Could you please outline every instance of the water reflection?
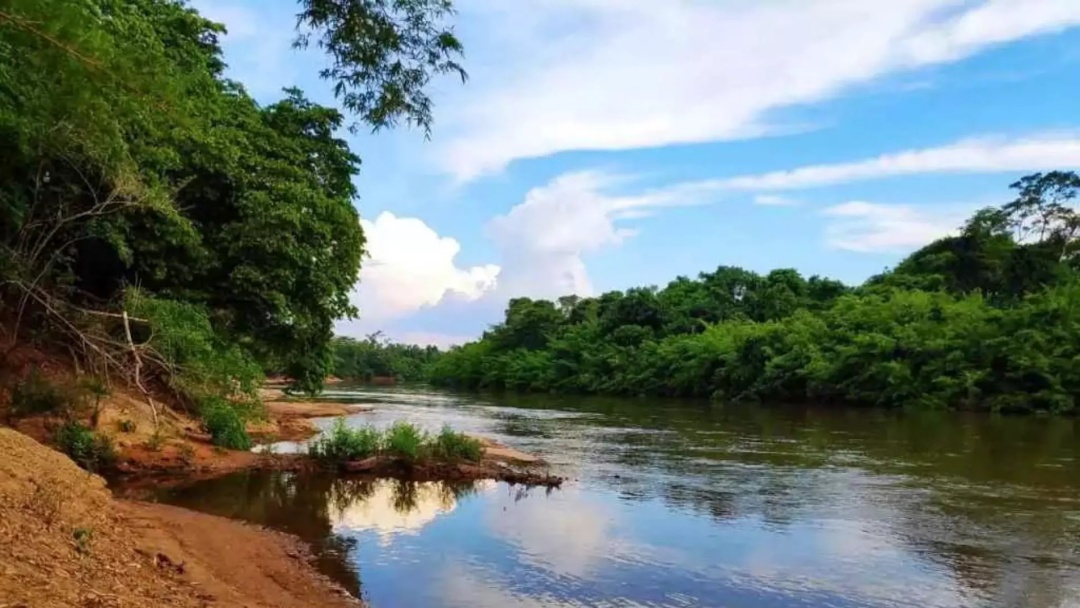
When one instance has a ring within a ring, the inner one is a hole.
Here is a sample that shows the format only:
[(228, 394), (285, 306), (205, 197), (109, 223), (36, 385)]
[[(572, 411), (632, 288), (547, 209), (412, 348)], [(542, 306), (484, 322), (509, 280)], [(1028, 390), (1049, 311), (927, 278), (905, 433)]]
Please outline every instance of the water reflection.
[(332, 485), (328, 499), (334, 507), (332, 515), (332, 526), (336, 533), (374, 531), (383, 545), (388, 545), (396, 534), (415, 534), (439, 516), (453, 511), (460, 500), (482, 490), (494, 489), (494, 482), (459, 483), (431, 482), (418, 482), (384, 479), (367, 481), (339, 480), (345, 482)]
[(282, 529), (307, 538), (318, 550), (323, 569), (376, 606), (718, 606), (951, 607), (1012, 606), (1063, 608), (1080, 606), (1080, 439), (1074, 420), (801, 408), (723, 407), (663, 401), (500, 397), (497, 401), (409, 391), (369, 391), (353, 394), (356, 401), (381, 403), (374, 413), (357, 416), (355, 424), (408, 418), (434, 429), (446, 423), (546, 455), (560, 473), (578, 480), (557, 493), (531, 492), (496, 484), (448, 485), (271, 473), (242, 474), (175, 491), (165, 500)]

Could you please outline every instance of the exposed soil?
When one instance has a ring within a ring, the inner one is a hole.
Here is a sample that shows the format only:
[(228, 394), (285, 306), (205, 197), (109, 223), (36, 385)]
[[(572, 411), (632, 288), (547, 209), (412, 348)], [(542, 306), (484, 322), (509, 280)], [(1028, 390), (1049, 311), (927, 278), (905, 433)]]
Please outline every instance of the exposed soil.
[(329, 607), (361, 606), (346, 591), (315, 571), (309, 562), (313, 559), (307, 544), (295, 537), (227, 519), (160, 504), (118, 501), (145, 552), (166, 555), (173, 565), (180, 559), (184, 571), (203, 593), (215, 597), (215, 606)]
[(0, 583), (0, 607), (164, 607), (283, 608), (317, 606), (337, 607), (356, 606), (357, 602), (310, 567), (306, 550), (298, 539), (232, 521), (169, 507), (116, 500), (107, 491), (104, 480), (79, 469), (70, 459), (17, 432), (0, 428)]
[[(283, 389), (287, 385), (268, 383), (259, 390), (259, 396), (267, 410), (268, 419), (262, 422), (250, 424), (248, 429), (253, 438), (262, 443), (285, 441), (297, 442), (306, 440), (318, 434), (319, 430), (310, 420), (316, 418), (347, 416), (373, 410), (370, 406), (321, 400), (317, 401), (306, 401), (286, 394)], [(324, 382), (328, 385), (342, 383), (340, 379), (331, 377)]]
[(327, 402), (282, 401), (272, 401), (264, 403), (271, 417), (277, 419), (292, 419), (299, 418), (303, 419), (344, 416), (373, 411), (371, 406)]
[(534, 465), (543, 465), (544, 461), (539, 457), (502, 444), (491, 439), (484, 437), (474, 436), (473, 438), (479, 441), (483, 447), (484, 451), (484, 457), (493, 461), (513, 464)]

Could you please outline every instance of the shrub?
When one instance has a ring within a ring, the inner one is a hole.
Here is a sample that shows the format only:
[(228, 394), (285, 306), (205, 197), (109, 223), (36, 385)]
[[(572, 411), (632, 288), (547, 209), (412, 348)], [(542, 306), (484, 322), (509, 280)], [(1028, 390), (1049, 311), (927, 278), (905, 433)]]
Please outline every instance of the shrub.
[(210, 434), (213, 445), (236, 450), (247, 450), (251, 448), (251, 440), (246, 429), (245, 418), (239, 410), (223, 398), (209, 398), (204, 400), (201, 411), (204, 426)]
[(90, 417), (90, 427), (97, 429), (100, 416), (102, 400), (110, 395), (109, 387), (102, 378), (95, 376), (89, 376), (83, 380), (82, 387), (88, 398), (92, 400), (92, 407)]
[(386, 430), (383, 443), (385, 451), (390, 455), (411, 463), (419, 460), (424, 451), (425, 445), (428, 441), (427, 434), (414, 425), (399, 420)]
[(169, 376), (170, 385), (197, 402), (210, 395), (231, 396), (242, 395), (254, 397), (263, 378), (261, 369), (247, 350), (223, 338), (213, 327), (206, 308), (195, 304), (154, 297), (132, 288), (125, 293), (126, 305), (132, 314), (148, 320), (151, 330), (149, 334), (150, 344), (175, 372)]
[(133, 433), (136, 429), (136, 424), (133, 420), (129, 419), (122, 419), (117, 422), (117, 430), (123, 433)]
[(366, 426), (359, 428), (351, 428), (346, 425), (344, 418), (338, 418), (329, 432), (309, 444), (309, 455), (317, 459), (332, 462), (342, 462), (367, 458), (378, 453), (382, 443), (382, 436), (374, 427)]
[(481, 460), (483, 449), (479, 441), (462, 433), (453, 431), (449, 426), (444, 426), (439, 434), (435, 436), (431, 444), (431, 453), (436, 459), (452, 462), (463, 461), (476, 462)]
[(58, 446), (81, 467), (90, 471), (96, 471), (110, 466), (115, 462), (116, 456), (111, 439), (104, 435), (98, 434), (81, 423), (74, 421), (69, 421), (58, 430), (55, 439)]
[(449, 462), (458, 462), (462, 461), (477, 462), (481, 460), (483, 450), (479, 441), (446, 427), (437, 435), (433, 436), (414, 425), (400, 420), (381, 432), (370, 425), (354, 428), (347, 426), (344, 418), (338, 418), (330, 430), (309, 444), (308, 452), (311, 457), (330, 463), (339, 463), (363, 459), (377, 455), (384, 455), (411, 464), (431, 458)]
[(33, 368), (27, 376), (21, 380), (14, 386), (11, 396), (12, 412), (17, 415), (29, 415), (66, 412), (78, 406), (78, 396), (70, 387), (54, 383), (47, 379), (37, 368)]

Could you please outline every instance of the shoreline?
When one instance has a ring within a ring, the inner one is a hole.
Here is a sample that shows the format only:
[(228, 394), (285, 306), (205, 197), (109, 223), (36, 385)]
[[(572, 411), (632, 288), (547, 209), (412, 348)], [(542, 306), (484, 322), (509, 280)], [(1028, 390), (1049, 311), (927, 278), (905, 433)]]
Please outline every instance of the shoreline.
[(170, 506), (123, 499), (113, 495), (103, 478), (80, 469), (66, 456), (22, 433), (0, 427), (0, 499), (0, 543), (7, 548), (0, 557), (0, 606), (168, 606), (178, 608), (250, 608), (258, 606), (285, 608), (316, 606), (339, 608), (362, 606), (361, 602), (316, 569), (309, 546), (297, 537), (236, 521)]
[[(308, 543), (296, 536), (171, 505), (140, 500), (140, 490), (180, 485), (246, 471), (311, 471), (328, 469), (305, 454), (280, 454), (227, 450), (213, 446), (194, 421), (172, 410), (154, 433), (143, 401), (121, 392), (111, 397), (102, 412), (102, 432), (121, 427), (120, 421), (134, 421), (134, 431), (111, 431), (119, 459), (106, 478), (83, 472), (67, 457), (47, 444), (56, 421), (46, 418), (16, 420), (12, 428), (0, 428), (0, 441), (19, 446), (0, 470), (0, 537), (24, 550), (0, 559), (0, 605), (67, 606), (86, 602), (85, 595), (116, 598), (115, 605), (219, 606), (224, 608), (325, 606), (332, 608), (363, 605), (360, 600), (317, 570)], [(480, 437), (485, 455), (479, 463), (428, 462), (409, 465), (386, 457), (342, 464), (335, 471), (340, 476), (428, 481), (494, 480), (531, 486), (558, 487), (564, 480), (547, 472), (543, 460)], [(371, 411), (367, 406), (315, 402), (267, 400), (267, 419), (251, 425), (249, 431), (258, 444), (306, 440), (321, 432), (312, 420)], [(89, 526), (79, 523), (45, 532), (36, 528), (36, 495), (43, 487), (53, 487), (73, 505), (93, 499), (77, 511), (109, 515), (108, 533), (100, 522)], [(103, 541), (111, 546), (109, 557), (91, 565), (71, 538), (84, 528), (94, 530), (95, 545)], [(30, 564), (70, 561), (87, 574), (71, 576), (71, 568), (62, 568), (63, 574), (51, 575)], [(130, 575), (144, 582), (136, 588), (124, 583)], [(65, 478), (63, 482), (48, 479), (57, 471)], [(44, 477), (39, 482), (37, 472), (45, 468)]]

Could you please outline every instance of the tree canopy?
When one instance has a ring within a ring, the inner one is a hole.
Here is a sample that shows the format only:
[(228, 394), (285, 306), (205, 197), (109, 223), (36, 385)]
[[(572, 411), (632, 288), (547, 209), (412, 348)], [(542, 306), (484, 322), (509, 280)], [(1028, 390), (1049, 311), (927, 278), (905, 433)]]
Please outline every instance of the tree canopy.
[(133, 318), (131, 350), (142, 346), (167, 382), (197, 402), (205, 397), (191, 380), (212, 360), (242, 376), (216, 382), (214, 391), (253, 386), (249, 374), (261, 367), (287, 370), (301, 390), (317, 390), (331, 365), (332, 321), (357, 314), (348, 297), (356, 281), (365, 243), (356, 208), (355, 178), (361, 163), (339, 133), (362, 123), (376, 129), (403, 122), (430, 130), (433, 110), (426, 90), (432, 77), (450, 72), (463, 77), (461, 47), (448, 23), (453, 11), (449, 0), (369, 1), (300, 0), (296, 45), (315, 45), (329, 55), (329, 67), (322, 72), (349, 116), (311, 101), (299, 89), (286, 89), (279, 101), (261, 106), (237, 82), (227, 79), (219, 39), (225, 30), (179, 0), (10, 0), (0, 10), (0, 314), (12, 343), (30, 336), (72, 347), (85, 363), (123, 368), (125, 336), (116, 319)]

